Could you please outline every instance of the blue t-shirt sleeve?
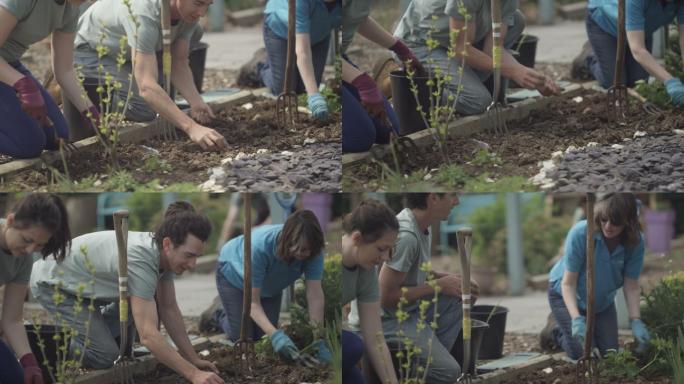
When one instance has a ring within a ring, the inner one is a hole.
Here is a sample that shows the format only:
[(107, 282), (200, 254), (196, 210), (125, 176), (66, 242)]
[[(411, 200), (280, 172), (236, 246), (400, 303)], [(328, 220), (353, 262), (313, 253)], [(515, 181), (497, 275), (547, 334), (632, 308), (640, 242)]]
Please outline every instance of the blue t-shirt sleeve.
[(644, 258), (644, 243), (643, 238), (644, 237), (640, 236), (640, 240), (637, 246), (629, 252), (626, 261), (625, 259), (624, 274), (625, 278), (635, 279), (635, 280), (639, 278), (643, 264)]
[(311, 27), (311, 13), (314, 5), (311, 0), (296, 0), (296, 33), (310, 33)]
[(649, 0), (627, 0), (625, 6), (626, 7), (625, 14), (626, 12), (625, 18), (626, 20), (625, 27), (627, 31), (645, 31), (645, 15), (647, 4), (645, 2)]
[(323, 268), (324, 264), (324, 260), (323, 251), (316, 256), (316, 257), (312, 259), (307, 261), (305, 267), (304, 272), (305, 276), (305, 280), (322, 280)]
[(586, 221), (581, 221), (573, 226), (573, 227), (569, 232), (566, 238), (565, 245), (565, 270), (570, 272), (579, 273), (582, 266), (585, 260), (586, 254)]

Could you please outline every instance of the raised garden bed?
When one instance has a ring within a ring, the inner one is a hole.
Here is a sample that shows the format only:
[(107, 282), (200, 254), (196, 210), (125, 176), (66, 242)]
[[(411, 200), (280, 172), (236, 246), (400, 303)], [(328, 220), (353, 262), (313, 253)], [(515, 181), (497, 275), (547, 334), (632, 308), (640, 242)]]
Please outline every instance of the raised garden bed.
[[(527, 179), (539, 173), (541, 162), (554, 158), (560, 163), (569, 147), (580, 149), (588, 145), (609, 146), (615, 144), (626, 145), (632, 143), (636, 132), (646, 133), (640, 140), (653, 140), (653, 136), (668, 136), (667, 140), (677, 138), (675, 131), (684, 129), (684, 122), (681, 111), (668, 111), (656, 117), (646, 114), (635, 103), (624, 124), (615, 123), (608, 116), (606, 94), (577, 86), (572, 86), (561, 96), (536, 100), (528, 100), (515, 104), (504, 111), (508, 124), (508, 134), (497, 136), (488, 131), (492, 120), (489, 115), (465, 117), (451, 125), (447, 146), (453, 166), (459, 167), (459, 179), (450, 179), (438, 173), (445, 168), (430, 132), (422, 131), (411, 135), (425, 158), (423, 162), (409, 161), (401, 174), (413, 174), (413, 180), (429, 180), (432, 188), (464, 189), (463, 178), (476, 178), (484, 175), (492, 181), (505, 177), (518, 176)], [(615, 155), (611, 166), (601, 168), (606, 177), (599, 181), (614, 190), (645, 190), (662, 191), (684, 173), (684, 164), (674, 163), (664, 167), (661, 160), (657, 166), (646, 167), (649, 173), (659, 172), (659, 168), (665, 168), (665, 180), (670, 183), (640, 180), (631, 172), (628, 180), (620, 180), (624, 173), (620, 168), (623, 158)], [(386, 189), (386, 185), (378, 180), (381, 174), (379, 166), (372, 164), (369, 154), (345, 154), (343, 160), (343, 186), (355, 189)], [(582, 165), (565, 170), (566, 185), (574, 190), (597, 189), (597, 182), (577, 185), (578, 176), (600, 172), (593, 169), (599, 160), (581, 163)], [(637, 148), (649, 148), (650, 153), (657, 153), (656, 159), (672, 155), (670, 146), (641, 146)], [(560, 188), (548, 176), (540, 181), (547, 188)], [(484, 156), (481, 144), (471, 139), (486, 143), (491, 147)], [(384, 150), (386, 162), (392, 164), (388, 151)], [(532, 190), (540, 187), (531, 184), (525, 187)], [(497, 190), (493, 183), (490, 190)]]
[[(218, 119), (210, 126), (224, 135), (230, 146), (223, 152), (205, 152), (179, 131), (179, 140), (159, 140), (157, 123), (133, 125), (122, 131), (119, 152), (119, 163), (125, 177), (111, 174), (110, 162), (96, 138), (89, 138), (76, 143), (81, 149), (68, 159), (68, 169), (72, 184), (63, 182), (56, 188), (82, 190), (127, 190), (144, 189), (161, 190), (168, 186), (181, 185), (181, 189), (198, 189), (199, 185), (209, 179), (210, 168), (228, 164), (235, 159), (268, 157), (285, 151), (295, 154), (312, 144), (332, 147), (334, 152), (339, 146), (341, 126), (337, 117), (325, 124), (316, 122), (303, 116), (297, 129), (282, 129), (275, 124), (274, 115), (275, 101), (258, 96), (258, 92), (243, 91), (214, 106)], [(42, 159), (8, 162), (0, 165), (1, 190), (50, 190), (51, 174), (48, 170), (34, 170), (49, 162), (63, 174), (62, 160), (58, 153), (53, 152), (44, 154)], [(236, 185), (257, 177), (252, 173), (242, 175)], [(292, 169), (309, 166), (293, 161)], [(312, 184), (317, 182), (316, 176), (311, 176)]]

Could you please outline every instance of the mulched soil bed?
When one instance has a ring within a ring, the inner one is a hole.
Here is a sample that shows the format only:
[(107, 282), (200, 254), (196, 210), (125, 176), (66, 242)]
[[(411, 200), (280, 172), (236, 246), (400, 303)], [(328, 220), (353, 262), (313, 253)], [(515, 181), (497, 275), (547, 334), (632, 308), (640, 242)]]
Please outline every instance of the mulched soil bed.
[[(571, 363), (561, 362), (554, 362), (550, 370), (548, 368), (522, 374), (517, 376), (513, 379), (502, 381), (501, 384), (572, 384), (576, 383), (576, 365)], [(621, 378), (599, 376), (599, 383), (639, 384), (646, 383), (660, 384), (673, 383), (669, 378), (639, 378), (631, 380)], [(588, 378), (585, 382), (589, 383)]]
[[(155, 139), (133, 144), (122, 144), (119, 149), (119, 162), (121, 168), (130, 171), (137, 182), (142, 184), (157, 179), (161, 185), (184, 182), (199, 184), (209, 179), (209, 168), (221, 165), (222, 161), (258, 152), (265, 153), (288, 151), (295, 153), (302, 150), (305, 143), (340, 143), (341, 127), (338, 116), (333, 116), (329, 123), (319, 123), (304, 117), (296, 129), (284, 129), (277, 127), (274, 121), (275, 100), (256, 99), (251, 101), (253, 108), (248, 110), (240, 106), (229, 107), (218, 114), (217, 124), (209, 125), (224, 135), (229, 144), (228, 149), (222, 153), (204, 152), (179, 131), (180, 139), (168, 141)], [(69, 159), (69, 169), (72, 180), (80, 180), (85, 177), (97, 174), (102, 178), (108, 177), (110, 163), (103, 153), (101, 146), (97, 146), (81, 151)], [(45, 188), (48, 183), (48, 179), (45, 174), (33, 171), (23, 173), (13, 177), (9, 182), (9, 188), (29, 189), (33, 190)], [(255, 177), (255, 175), (244, 175), (242, 181)], [(316, 177), (310, 176), (313, 182), (317, 182)], [(97, 184), (92, 188), (97, 191)], [(159, 165), (160, 161), (166, 165)]]
[[(214, 348), (206, 359), (215, 362), (222, 378), (228, 383), (240, 384), (244, 383), (283, 384), (316, 383), (327, 383), (331, 375), (330, 370), (324, 367), (302, 367), (294, 365), (288, 365), (278, 360), (267, 358), (255, 358), (251, 365), (252, 371), (247, 373), (247, 366), (245, 362), (241, 362), (238, 356), (231, 350), (227, 348)], [(160, 365), (154, 372), (134, 378), (136, 382), (164, 384), (181, 383), (188, 383), (185, 379), (176, 374), (168, 368)]]
[[(554, 152), (565, 151), (571, 146), (579, 148), (593, 142), (599, 145), (626, 144), (625, 138), (631, 141), (637, 131), (646, 132), (647, 136), (640, 140), (651, 140), (654, 135), (672, 135), (673, 129), (684, 129), (684, 122), (681, 111), (668, 111), (656, 117), (647, 114), (637, 107), (633, 107), (626, 119), (626, 124), (619, 124), (612, 121), (607, 110), (606, 94), (585, 89), (580, 95), (582, 100), (578, 102), (569, 97), (559, 97), (551, 102), (545, 109), (533, 111), (526, 119), (508, 123), (508, 134), (496, 136), (489, 132), (483, 132), (467, 137), (449, 138), (448, 146), (452, 163), (461, 165), (473, 177), (487, 172), (493, 180), (503, 176), (517, 176), (531, 177), (539, 172), (539, 162), (551, 159)], [(474, 166), (467, 163), (480, 148), (473, 138), (488, 143), (491, 147), (503, 160), (503, 165)], [(350, 167), (344, 169), (344, 178), (349, 177), (363, 188), (378, 177), (377, 170), (372, 167)], [(435, 144), (421, 151), (426, 158), (421, 164), (411, 164), (404, 172), (424, 169), (428, 170), (441, 167), (443, 163)], [(596, 162), (587, 162), (573, 169), (568, 178), (587, 173), (595, 166)], [(671, 149), (667, 147), (653, 148), (649, 145), (649, 150), (654, 153), (670, 154)], [(649, 182), (625, 185), (641, 190), (648, 190)], [(671, 173), (684, 168), (673, 164)], [(620, 185), (611, 185), (616, 189)]]

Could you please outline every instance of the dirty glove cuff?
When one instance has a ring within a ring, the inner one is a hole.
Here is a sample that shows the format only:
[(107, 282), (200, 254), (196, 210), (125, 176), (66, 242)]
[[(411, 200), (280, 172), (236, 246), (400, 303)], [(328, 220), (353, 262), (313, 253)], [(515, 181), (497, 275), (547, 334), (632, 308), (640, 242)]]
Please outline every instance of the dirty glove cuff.
[(398, 38), (394, 45), (388, 48), (395, 53), (403, 64), (405, 64), (410, 60), (410, 67), (417, 72), (425, 72), (420, 62), (408, 46), (399, 39)]

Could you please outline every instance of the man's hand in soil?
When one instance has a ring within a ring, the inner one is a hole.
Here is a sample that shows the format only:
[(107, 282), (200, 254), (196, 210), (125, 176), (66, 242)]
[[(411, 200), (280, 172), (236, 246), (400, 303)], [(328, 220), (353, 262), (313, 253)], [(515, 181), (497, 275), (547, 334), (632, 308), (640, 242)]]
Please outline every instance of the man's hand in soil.
[[(437, 283), (441, 288), (441, 293), (450, 296), (462, 297), (462, 279), (460, 275), (452, 274), (448, 274), (437, 279)], [(471, 295), (474, 302), (479, 295), (479, 285), (473, 280), (471, 280)]]
[(547, 77), (531, 68), (526, 67), (522, 65), (517, 65), (514, 71), (510, 77), (512, 79), (522, 87), (528, 89), (536, 89), (540, 90), (546, 85)]
[(273, 349), (277, 353), (283, 358), (289, 361), (294, 361), (297, 357), (299, 353), (298, 349), (294, 343), (283, 331), (279, 329), (271, 335), (271, 341)]
[(548, 76), (545, 76), (545, 84), (537, 90), (544, 96), (546, 96), (557, 95), (561, 93), (561, 91), (560, 87), (556, 84), (554, 80)]
[(684, 107), (684, 86), (679, 78), (673, 77), (665, 82), (664, 84), (666, 88), (668, 94), (671, 98), (672, 104), (678, 107)]
[(192, 361), (192, 364), (196, 366), (198, 368), (202, 370), (208, 370), (218, 374), (219, 373), (218, 369), (214, 363), (213, 362), (197, 358), (195, 361)]
[(190, 114), (192, 118), (201, 124), (207, 124), (211, 122), (215, 117), (214, 113), (208, 105), (202, 101), (191, 106)]
[(225, 383), (216, 373), (203, 371), (198, 369), (192, 376), (191, 380), (193, 384), (223, 384)]
[(399, 39), (397, 39), (396, 43), (392, 46), (389, 49), (395, 53), (403, 64), (407, 67), (409, 67), (414, 71), (416, 75), (420, 75), (426, 73), (422, 65), (413, 52)]
[(572, 327), (571, 325), (572, 337), (574, 338), (584, 346), (586, 327), (586, 320), (585, 316), (580, 315), (572, 319)]
[(200, 146), (204, 151), (218, 151), (227, 147), (227, 143), (224, 137), (219, 133), (213, 129), (194, 123), (188, 134), (192, 141)]
[(358, 91), (362, 104), (372, 117), (376, 117), (382, 119), (386, 118), (386, 112), (383, 98), (381, 93), (373, 79), (367, 74), (363, 73), (355, 78), (351, 83)]
[(312, 114), (312, 117), (317, 120), (326, 120), (329, 115), (328, 107), (325, 98), (319, 93), (318, 92), (308, 95), (307, 101), (308, 107)]

